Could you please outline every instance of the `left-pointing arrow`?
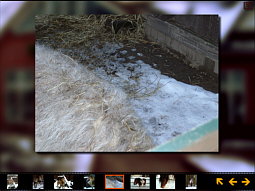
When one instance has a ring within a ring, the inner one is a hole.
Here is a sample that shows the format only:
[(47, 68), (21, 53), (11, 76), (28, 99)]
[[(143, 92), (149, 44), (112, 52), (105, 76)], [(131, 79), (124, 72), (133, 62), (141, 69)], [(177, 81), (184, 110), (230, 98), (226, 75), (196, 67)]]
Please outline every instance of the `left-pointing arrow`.
[(233, 177), (229, 182), (233, 187), (235, 183), (236, 183), (238, 182), (233, 180), (235, 179)]
[(223, 185), (222, 179), (223, 180), (222, 178), (216, 178), (216, 184), (219, 185), (219, 184)]

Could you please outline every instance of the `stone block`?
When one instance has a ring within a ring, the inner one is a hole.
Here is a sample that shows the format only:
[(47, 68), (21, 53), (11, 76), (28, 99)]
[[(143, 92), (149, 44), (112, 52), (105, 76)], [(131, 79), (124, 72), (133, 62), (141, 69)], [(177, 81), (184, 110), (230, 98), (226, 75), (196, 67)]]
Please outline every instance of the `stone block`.
[(163, 42), (161, 43), (166, 44), (166, 35), (164, 33), (158, 32), (157, 37), (159, 38), (157, 38), (159, 42)]
[(214, 69), (214, 73), (218, 74), (219, 73), (219, 69), (218, 68), (219, 62), (217, 60), (215, 63)]
[(200, 70), (201, 69), (205, 71), (210, 73), (214, 72), (215, 65), (215, 61), (207, 57), (205, 57), (204, 62), (204, 64), (200, 66)]

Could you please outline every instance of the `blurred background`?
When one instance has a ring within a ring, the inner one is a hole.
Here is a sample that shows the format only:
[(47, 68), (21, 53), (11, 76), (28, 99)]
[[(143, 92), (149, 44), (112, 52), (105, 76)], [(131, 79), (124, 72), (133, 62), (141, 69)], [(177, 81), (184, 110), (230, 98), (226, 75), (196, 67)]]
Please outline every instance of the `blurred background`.
[[(210, 172), (254, 172), (254, 165), (255, 143), (254, 137), (255, 115), (254, 108), (255, 104), (254, 35), (254, 13), (255, 7), (254, 2), (248, 1), (195, 2), (181, 1), (120, 1), (108, 2), (78, 1), (25, 2), (21, 1), (10, 2), (0, 1), (0, 111), (0, 164), (0, 172), (57, 172), (83, 172), (88, 171), (99, 172), (111, 172), (115, 171), (134, 172), (189, 172), (193, 171)], [(63, 153), (34, 153), (34, 104), (35, 100), (34, 95), (34, 45), (36, 37), (34, 31), (34, 16), (40, 14), (149, 14), (147, 13), (164, 14), (217, 14), (221, 17), (220, 55), (220, 153), (213, 154), (207, 153), (196, 154), (182, 153), (126, 153), (116, 153), (112, 154), (106, 153), (95, 154), (91, 153), (86, 154), (80, 153), (69, 154)]]

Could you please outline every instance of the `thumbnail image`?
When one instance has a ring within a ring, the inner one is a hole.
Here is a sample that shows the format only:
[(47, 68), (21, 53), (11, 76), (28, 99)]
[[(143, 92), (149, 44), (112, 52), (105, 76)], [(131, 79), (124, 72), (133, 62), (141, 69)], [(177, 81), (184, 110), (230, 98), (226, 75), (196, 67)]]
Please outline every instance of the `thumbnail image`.
[(197, 175), (186, 175), (186, 189), (197, 189)]
[(150, 189), (150, 176), (148, 175), (131, 175), (130, 182), (130, 188), (133, 189)]
[[(168, 142), (172, 144), (178, 144), (177, 147), (168, 146), (168, 152), (185, 151), (194, 152), (203, 151), (218, 152), (217, 124), (206, 144), (197, 145), (196, 141), (200, 138), (200, 126), (208, 123), (218, 117), (218, 101), (219, 97), (218, 88), (218, 58), (219, 18), (216, 14), (211, 16), (195, 15), (132, 15), (89, 14), (85, 15), (35, 15), (35, 31), (36, 35), (35, 54), (35, 152), (144, 152), (150, 150), (157, 152), (164, 151), (163, 145)], [(193, 132), (198, 129), (199, 136), (192, 137), (192, 133), (186, 136), (186, 132)], [(209, 34), (205, 31), (209, 28), (214, 30)], [(203, 136), (210, 133), (204, 130)], [(188, 23), (196, 23), (193, 27)], [(175, 140), (182, 140), (182, 144)]]
[(156, 189), (175, 189), (175, 177), (174, 175), (164, 174), (159, 174), (157, 175), (156, 176)]
[(74, 189), (72, 188), (73, 184), (73, 175), (54, 175), (54, 189)]
[(105, 175), (105, 189), (124, 189), (124, 175)]
[(33, 189), (44, 189), (44, 176), (42, 175), (33, 175), (33, 180), (32, 185)]
[(95, 174), (87, 174), (89, 175), (84, 175), (84, 180), (85, 182), (84, 189), (95, 189)]
[(7, 177), (7, 189), (17, 189), (18, 187), (18, 174), (8, 174)]

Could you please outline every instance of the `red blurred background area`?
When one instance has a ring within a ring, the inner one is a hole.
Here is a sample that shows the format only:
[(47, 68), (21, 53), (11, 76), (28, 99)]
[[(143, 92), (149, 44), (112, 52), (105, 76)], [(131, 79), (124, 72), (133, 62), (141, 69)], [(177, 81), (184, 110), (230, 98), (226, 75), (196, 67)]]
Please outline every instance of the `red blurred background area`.
[(34, 47), (35, 37), (33, 33), (26, 33), (18, 35), (14, 34), (11, 32), (6, 32), (1, 38), (0, 54), (5, 56), (1, 56), (1, 100), (1, 110), (0, 114), (1, 118), (1, 128), (7, 131), (13, 131), (22, 133), (29, 133), (33, 134), (32, 128), (30, 128), (34, 126), (34, 87), (33, 83), (34, 75)]
[[(216, 172), (227, 172), (231, 171), (238, 172), (254, 171), (254, 157), (255, 147), (254, 134), (255, 117), (254, 109), (255, 103), (254, 36), (254, 9), (245, 10), (242, 1), (230, 2), (187, 2), (183, 1), (177, 2), (158, 2), (154, 1), (148, 2), (93, 2), (87, 1), (81, 2), (67, 1), (65, 2), (1, 2), (0, 70), (0, 128), (1, 172), (8, 171), (51, 171), (80, 172), (89, 171), (110, 171), (171, 172), (207, 171)], [(38, 14), (110, 14), (146, 13), (169, 14), (219, 14), (221, 19), (220, 70), (220, 153), (215, 154), (161, 153), (151, 153), (128, 154), (124, 153), (104, 154), (88, 154), (76, 153), (72, 154), (58, 153), (34, 153), (34, 105), (35, 101), (34, 70), (35, 59), (34, 52), (35, 35), (34, 30), (34, 16)], [(229, 166), (221, 165), (228, 161)], [(239, 169), (238, 164), (244, 165)]]

